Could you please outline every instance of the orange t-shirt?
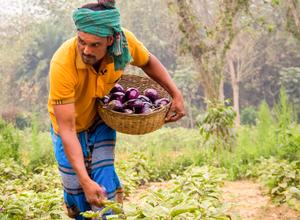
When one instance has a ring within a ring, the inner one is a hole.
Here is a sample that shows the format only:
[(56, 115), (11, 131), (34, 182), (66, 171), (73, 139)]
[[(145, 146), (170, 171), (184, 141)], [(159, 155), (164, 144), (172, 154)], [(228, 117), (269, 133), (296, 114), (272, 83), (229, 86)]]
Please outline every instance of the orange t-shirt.
[[(57, 134), (58, 130), (58, 125), (54, 114), (53, 105), (73, 103), (75, 104), (75, 109), (76, 131), (79, 132), (86, 130), (92, 125), (97, 114), (96, 103), (96, 98), (100, 98), (108, 94), (112, 88), (121, 76), (123, 72), (122, 70), (115, 71), (114, 66), (113, 59), (107, 56), (103, 58), (98, 74), (91, 65), (88, 65), (83, 62), (77, 48), (77, 36), (66, 41), (56, 52), (51, 60), (49, 77), (50, 79), (50, 89), (48, 101), (48, 110), (54, 130)], [(149, 57), (149, 52), (139, 40), (129, 31), (124, 29), (124, 32), (128, 42), (129, 50), (133, 59), (134, 60), (130, 64), (141, 67), (148, 63)]]

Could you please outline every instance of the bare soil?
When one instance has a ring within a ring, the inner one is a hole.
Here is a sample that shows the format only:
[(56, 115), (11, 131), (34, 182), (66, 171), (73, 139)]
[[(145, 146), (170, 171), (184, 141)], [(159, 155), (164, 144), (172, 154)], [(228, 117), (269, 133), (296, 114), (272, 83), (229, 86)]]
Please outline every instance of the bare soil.
[[(284, 205), (277, 206), (273, 204), (268, 196), (263, 195), (261, 185), (257, 183), (250, 181), (236, 181), (232, 182), (225, 182), (225, 183), (222, 189), (224, 202), (229, 206), (228, 213), (232, 218), (234, 220), (238, 219), (245, 220), (300, 220), (300, 212), (295, 211)], [(154, 188), (163, 188), (168, 187), (168, 183), (161, 182), (163, 183), (151, 183), (141, 187), (132, 195), (123, 202), (125, 206), (130, 203), (138, 203), (141, 195)]]
[(224, 202), (229, 203), (230, 205), (229, 213), (231, 216), (235, 216), (239, 217), (244, 220), (300, 220), (300, 213), (291, 209), (285, 205), (277, 206), (273, 204), (268, 196), (263, 195), (261, 186), (257, 183), (250, 181), (237, 181), (233, 182), (226, 182), (222, 189)]

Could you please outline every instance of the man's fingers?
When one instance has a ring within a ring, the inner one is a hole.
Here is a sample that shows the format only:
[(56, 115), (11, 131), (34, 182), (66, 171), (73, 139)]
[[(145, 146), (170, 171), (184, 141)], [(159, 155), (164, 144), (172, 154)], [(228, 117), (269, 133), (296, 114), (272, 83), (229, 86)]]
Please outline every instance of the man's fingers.
[(174, 122), (178, 120), (184, 116), (185, 116), (185, 111), (183, 103), (180, 101), (175, 101), (175, 99), (174, 99), (169, 110), (165, 119), (165, 122)]
[(86, 197), (87, 202), (92, 205), (98, 206), (102, 206), (100, 205), (107, 200), (107, 193), (105, 187), (104, 187), (100, 185), (94, 181), (91, 181), (89, 185), (87, 185), (89, 186), (84, 188), (84, 192)]
[(99, 200), (105, 200), (107, 196), (107, 194), (105, 188), (100, 186), (99, 190), (97, 191), (97, 195)]
[(185, 114), (181, 112), (178, 113), (174, 112), (169, 112), (165, 120), (165, 122), (174, 122), (178, 120), (184, 116)]
[(99, 206), (102, 202), (102, 200), (97, 196), (95, 196), (95, 197), (88, 200), (87, 201), (88, 203), (92, 205)]
[(105, 187), (100, 185), (100, 193), (104, 196), (106, 197), (107, 196), (107, 192)]
[(98, 206), (102, 206), (103, 204), (107, 199), (107, 195), (106, 191), (104, 187), (98, 186), (100, 187), (96, 189), (95, 192), (92, 197), (88, 198), (87, 199), (88, 203), (92, 205)]
[(165, 119), (166, 123), (167, 122), (173, 117), (174, 117), (175, 113), (171, 111), (170, 110), (167, 114), (166, 118)]

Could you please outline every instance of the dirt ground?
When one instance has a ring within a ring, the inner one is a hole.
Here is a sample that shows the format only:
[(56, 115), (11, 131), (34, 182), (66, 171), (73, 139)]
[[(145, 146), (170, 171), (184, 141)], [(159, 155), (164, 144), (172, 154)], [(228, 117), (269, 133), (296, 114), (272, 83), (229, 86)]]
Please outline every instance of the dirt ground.
[[(230, 206), (228, 211), (233, 220), (300, 220), (300, 212), (297, 212), (287, 207), (286, 205), (276, 206), (271, 202), (269, 197), (262, 194), (261, 186), (257, 183), (249, 181), (236, 181), (232, 182), (226, 182), (222, 189), (224, 202)], [(132, 195), (124, 201), (124, 205), (131, 203), (135, 203), (139, 200), (139, 196), (154, 187), (162, 188), (166, 187), (168, 183), (150, 183), (150, 185), (143, 186), (137, 190), (137, 192)]]
[(259, 184), (249, 181), (236, 181), (234, 182), (226, 182), (222, 189), (224, 202), (229, 203), (231, 208), (230, 207), (229, 211), (232, 216), (239, 216), (243, 220), (300, 220), (300, 213), (293, 210), (284, 205), (280, 206), (276, 206), (270, 202), (270, 198), (262, 194), (261, 186)]

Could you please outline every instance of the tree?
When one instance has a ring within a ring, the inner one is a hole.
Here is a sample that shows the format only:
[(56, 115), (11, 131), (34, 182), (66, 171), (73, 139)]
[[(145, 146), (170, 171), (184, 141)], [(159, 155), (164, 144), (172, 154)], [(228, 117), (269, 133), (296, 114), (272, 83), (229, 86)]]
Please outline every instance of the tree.
[(300, 5), (299, 0), (272, 0), (271, 2), (274, 7), (281, 11), (281, 13), (285, 14), (285, 21), (284, 19), (286, 30), (289, 32), (297, 39), (300, 41)]
[(299, 88), (300, 82), (300, 68), (298, 67), (289, 67), (287, 68), (283, 68), (280, 72), (280, 84), (285, 90), (289, 99), (290, 103), (292, 103), (299, 114), (300, 112), (300, 86)]
[(50, 60), (56, 50), (62, 42), (75, 33), (75, 29), (70, 15), (72, 10), (79, 6), (79, 1), (74, 1), (70, 2), (64, 1), (59, 2), (51, 0), (41, 1), (26, 0), (22, 1), (12, 1), (4, 5), (3, 11), (0, 16), (3, 16), (7, 22), (0, 24), (1, 35), (4, 43), (0, 47), (1, 52), (0, 61), (5, 64), (0, 66), (0, 71), (1, 83), (3, 83), (2, 91), (6, 91), (4, 98), (7, 104), (20, 107), (27, 110), (34, 110), (45, 109), (45, 105), (47, 97), (47, 77)]
[(202, 107), (200, 100), (203, 100), (201, 89), (198, 84), (199, 76), (196, 71), (194, 67), (190, 65), (191, 61), (191, 57), (183, 57), (179, 56), (177, 63), (177, 67), (173, 74), (173, 77), (176, 84), (181, 91), (183, 95), (185, 101), (185, 105), (187, 114), (181, 121), (180, 119), (180, 124), (185, 127), (194, 128), (196, 123), (195, 119), (199, 114), (199, 108)]
[(230, 76), (232, 89), (233, 93), (233, 108), (236, 113), (236, 126), (240, 125), (240, 100), (239, 102), (240, 94), (239, 89), (241, 81), (245, 78), (252, 76), (257, 74), (260, 68), (260, 67), (255, 65), (255, 63), (260, 56), (262, 55), (259, 51), (255, 49), (255, 45), (260, 37), (255, 35), (248, 32), (243, 32), (236, 39), (227, 55), (227, 66), (228, 72)]
[(133, 32), (145, 45), (152, 53), (156, 55), (165, 66), (169, 69), (173, 70), (176, 68), (176, 64), (178, 45), (180, 35), (178, 33), (177, 28), (177, 20), (170, 16), (170, 12), (167, 7), (167, 3), (165, 1), (157, 0), (146, 1), (134, 0), (129, 1), (120, 1), (118, 5), (120, 9), (122, 26), (123, 26)]
[(299, 40), (300, 42), (300, 20), (299, 16), (300, 10), (300, 5), (298, 0), (287, 0), (282, 2), (285, 2), (287, 8), (287, 12), (286, 16), (287, 20), (287, 30), (293, 34), (295, 38)]
[[(234, 24), (237, 20), (239, 15), (247, 10), (249, 4), (249, 0), (243, 1), (234, 0), (218, 1), (217, 0), (216, 5), (209, 5), (207, 1), (202, 1), (202, 6), (212, 7), (216, 11), (211, 21), (211, 19), (206, 18), (206, 23), (200, 19), (193, 8), (197, 8), (195, 1), (189, 0), (174, 0), (169, 2), (171, 9), (174, 5), (177, 13), (180, 19), (179, 28), (183, 35), (182, 45), (192, 56), (197, 69), (201, 77), (201, 84), (204, 89), (204, 92), (206, 99), (210, 100), (210, 103), (214, 103), (224, 99), (223, 90), (223, 72), (226, 60), (226, 55), (235, 37), (240, 30), (234, 28)], [(206, 15), (210, 15), (210, 8), (206, 8)]]
[[(237, 35), (236, 40), (233, 42), (231, 50), (227, 53), (229, 57), (227, 70), (231, 65), (231, 77), (234, 103), (234, 107), (237, 111), (238, 106), (235, 93), (236, 93), (237, 84), (242, 87), (238, 89), (243, 97), (241, 105), (245, 107), (251, 105), (258, 105), (263, 97), (272, 106), (278, 97), (279, 93), (279, 83), (280, 79), (279, 72), (282, 67), (295, 66), (298, 58), (298, 47), (293, 39), (287, 34), (285, 22), (286, 20), (286, 7), (283, 7), (283, 1), (281, 1), (280, 10), (276, 10), (266, 1), (252, 1), (247, 16), (240, 20), (240, 25), (249, 23), (244, 30)], [(248, 66), (254, 68), (251, 74), (245, 74), (237, 81), (233, 73), (235, 65), (237, 65), (236, 55), (241, 56), (247, 52), (251, 52), (244, 58)], [(231, 54), (240, 38), (243, 40), (238, 44), (243, 45), (236, 53), (233, 58)], [(253, 45), (249, 47), (250, 51), (245, 46), (249, 44), (249, 43)], [(275, 3), (280, 1), (273, 1), (273, 7)], [(249, 91), (252, 95), (246, 95)], [(250, 63), (254, 64), (249, 66)]]
[(299, 62), (300, 57), (299, 53), (300, 45), (290, 34), (279, 28), (272, 32), (262, 32), (257, 43), (253, 46), (253, 50), (259, 54), (259, 58), (254, 62), (254, 66), (258, 68), (256, 74), (249, 75), (246, 77), (242, 78), (240, 85), (240, 92), (241, 100), (240, 107), (254, 106), (258, 106), (263, 98), (272, 108), (279, 97), (280, 85), (280, 72), (282, 68), (295, 67), (300, 67)]

